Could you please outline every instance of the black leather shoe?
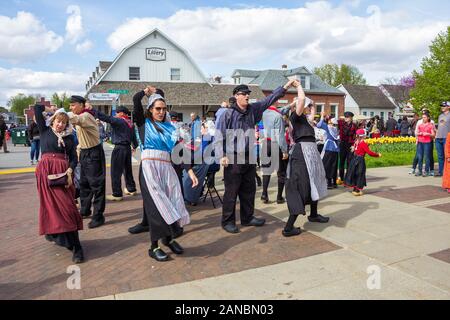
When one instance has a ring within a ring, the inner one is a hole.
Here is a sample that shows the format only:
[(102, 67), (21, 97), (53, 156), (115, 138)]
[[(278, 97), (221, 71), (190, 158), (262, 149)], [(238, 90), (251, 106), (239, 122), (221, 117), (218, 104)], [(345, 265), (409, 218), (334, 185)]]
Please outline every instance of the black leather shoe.
[(149, 226), (144, 226), (140, 223), (134, 226), (129, 228), (128, 231), (131, 234), (137, 234), (147, 232), (149, 231)]
[(260, 227), (264, 225), (266, 221), (265, 219), (253, 217), (250, 222), (246, 223), (242, 223), (242, 226), (251, 226)]
[(84, 255), (82, 247), (77, 250), (73, 249), (74, 250), (73, 253), (72, 261), (76, 264), (83, 263), (84, 261)]
[(288, 231), (287, 232), (284, 228), (282, 232), (282, 233), (284, 237), (291, 237), (300, 235), (302, 231), (301, 230), (300, 228), (293, 228), (292, 230)]
[(282, 197), (277, 199), (277, 204), (283, 204), (287, 201), (284, 200), (286, 199)]
[(170, 258), (169, 257), (162, 249), (158, 247), (159, 248), (153, 249), (155, 250), (150, 249), (148, 252), (150, 257), (151, 257), (160, 262), (166, 261)]
[(263, 195), (261, 196), (261, 200), (262, 200), (264, 204), (268, 204), (269, 203), (269, 199), (267, 195)]
[(97, 219), (93, 219), (89, 222), (88, 227), (91, 229), (99, 227), (105, 223), (105, 218), (104, 217)]
[(313, 217), (309, 216), (308, 215), (308, 219), (310, 222), (319, 223), (328, 223), (330, 218), (328, 217), (324, 217), (319, 214), (318, 215)]
[(164, 241), (163, 240), (163, 244), (167, 246), (174, 254), (180, 255), (184, 253), (184, 249), (181, 247), (182, 246), (175, 241), (173, 240), (169, 243), (168, 243)]
[(238, 227), (234, 224), (227, 224), (221, 227), (223, 228), (223, 229), (229, 233), (235, 234), (240, 232), (239, 231)]

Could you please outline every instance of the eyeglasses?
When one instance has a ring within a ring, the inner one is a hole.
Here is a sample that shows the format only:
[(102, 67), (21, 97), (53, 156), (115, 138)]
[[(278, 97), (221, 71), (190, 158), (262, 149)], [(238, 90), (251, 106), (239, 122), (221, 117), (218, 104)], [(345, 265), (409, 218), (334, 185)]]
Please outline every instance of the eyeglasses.
[(237, 95), (250, 96), (250, 93), (248, 93), (238, 92)]
[(167, 110), (167, 108), (165, 107), (156, 107), (153, 109), (157, 112), (166, 112)]

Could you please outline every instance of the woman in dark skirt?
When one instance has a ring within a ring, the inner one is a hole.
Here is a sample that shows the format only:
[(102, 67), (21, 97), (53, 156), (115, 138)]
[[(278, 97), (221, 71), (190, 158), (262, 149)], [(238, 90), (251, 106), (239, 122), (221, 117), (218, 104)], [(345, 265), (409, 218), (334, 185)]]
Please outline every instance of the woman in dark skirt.
[[(167, 115), (167, 108), (164, 98), (156, 92), (156, 87), (147, 87), (146, 89), (136, 94), (133, 99), (134, 103), (134, 119), (138, 127), (141, 144), (141, 165), (139, 177), (144, 205), (144, 214), (146, 214), (149, 227), (151, 242), (151, 247), (148, 255), (158, 261), (166, 261), (170, 258), (159, 246), (160, 239), (174, 254), (182, 254), (185, 250), (173, 239), (177, 228), (182, 227), (190, 222), (189, 214), (185, 206), (180, 183), (171, 161), (171, 154), (177, 142), (176, 128), (171, 124), (170, 119)], [(193, 183), (193, 188), (197, 185), (198, 181), (192, 169), (187, 172)], [(149, 102), (145, 114), (141, 101), (144, 96), (149, 96)]]
[(353, 147), (352, 148), (354, 156), (352, 158), (350, 162), (349, 168), (347, 172), (345, 177), (344, 186), (351, 188), (353, 188), (353, 195), (358, 196), (363, 196), (362, 190), (367, 186), (366, 181), (366, 172), (365, 155), (367, 154), (373, 157), (381, 157), (381, 154), (379, 153), (372, 152), (365, 141), (364, 141), (366, 134), (364, 129), (360, 129), (356, 131), (357, 139)]
[[(45, 235), (47, 240), (55, 243), (68, 249), (74, 253), (72, 259), (74, 263), (82, 263), (85, 259), (79, 238), (78, 231), (83, 229), (82, 219), (77, 209), (74, 199), (75, 190), (72, 181), (73, 173), (78, 161), (71, 127), (67, 113), (61, 109), (56, 112), (50, 119), (50, 125), (46, 127), (46, 121), (42, 113), (45, 111), (45, 106), (37, 104), (34, 108), (36, 120), (40, 133), (42, 156), (40, 161), (36, 169), (37, 187), (40, 201), (39, 220), (39, 235)], [(68, 178), (67, 186), (50, 186), (48, 176), (62, 173), (66, 173)]]
[[(312, 123), (315, 112), (314, 104), (310, 103), (306, 109), (305, 104), (306, 97), (300, 83), (297, 81), (292, 85), (298, 89), (298, 99), (296, 103), (292, 105), (293, 109), (290, 118), (290, 123), (292, 135), (295, 144), (290, 151), (289, 163), (287, 171), (286, 194), (286, 198), (290, 215), (282, 234), (286, 237), (296, 236), (301, 233), (301, 228), (294, 228), (295, 222), (299, 214), (306, 215), (306, 205), (311, 205), (311, 212), (308, 218), (309, 222), (326, 223), (330, 220), (317, 213), (318, 201), (327, 195), (327, 185), (324, 167), (316, 145), (315, 132)], [(309, 111), (310, 116), (305, 115)]]

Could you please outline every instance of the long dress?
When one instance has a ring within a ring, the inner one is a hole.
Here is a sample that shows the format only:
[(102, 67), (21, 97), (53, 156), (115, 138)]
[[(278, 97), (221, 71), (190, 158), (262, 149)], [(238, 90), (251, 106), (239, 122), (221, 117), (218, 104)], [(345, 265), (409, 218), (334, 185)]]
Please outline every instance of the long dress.
[(444, 162), (445, 160), (443, 177), (442, 187), (445, 189), (450, 190), (450, 161), (449, 163), (450, 155), (450, 131), (447, 135), (446, 139), (445, 152), (445, 157)]
[(290, 149), (289, 163), (287, 171), (286, 190), (286, 199), (290, 215), (306, 214), (305, 206), (326, 197), (327, 193), (327, 186), (325, 170), (316, 145), (314, 129), (309, 123), (305, 115), (298, 116), (294, 111), (290, 118), (290, 122), (292, 126), (292, 132), (294, 140), (297, 143)]
[(182, 227), (190, 222), (189, 214), (185, 206), (178, 177), (172, 164), (170, 155), (177, 141), (176, 128), (171, 124), (169, 119), (163, 122), (153, 122), (144, 116), (141, 100), (145, 94), (142, 92), (138, 92), (133, 99), (134, 101), (134, 118), (138, 128), (142, 150), (141, 155), (141, 165), (139, 177), (143, 199), (144, 209), (149, 225), (150, 237), (152, 242), (172, 237), (175, 232), (175, 223)]
[(79, 239), (78, 230), (83, 230), (83, 223), (74, 200), (75, 189), (73, 185), (68, 189), (64, 186), (50, 187), (48, 181), (48, 175), (66, 172), (70, 165), (73, 171), (77, 164), (77, 158), (74, 140), (72, 134), (63, 138), (65, 147), (59, 147), (57, 138), (50, 127), (47, 127), (43, 116), (44, 106), (36, 105), (35, 108), (36, 122), (40, 130), (42, 157), (36, 168), (37, 188), (40, 202), (39, 217), (39, 235), (46, 235), (46, 239), (71, 250), (75, 246), (80, 246)]

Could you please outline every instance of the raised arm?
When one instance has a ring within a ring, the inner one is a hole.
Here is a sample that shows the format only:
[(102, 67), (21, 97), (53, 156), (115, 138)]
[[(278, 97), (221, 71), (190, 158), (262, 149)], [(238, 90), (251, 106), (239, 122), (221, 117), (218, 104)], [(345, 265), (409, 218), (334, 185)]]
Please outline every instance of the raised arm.
[(282, 87), (280, 87), (274, 90), (272, 94), (257, 102), (253, 103), (252, 104), (252, 113), (253, 111), (255, 117), (255, 121), (257, 122), (261, 121), (262, 117), (262, 115), (266, 109), (272, 105), (285, 95), (287, 90), (291, 87), (295, 80), (290, 80)]
[(41, 104), (36, 104), (34, 107), (34, 111), (35, 115), (36, 123), (38, 127), (40, 133), (42, 133), (46, 130), (49, 128), (46, 125), (46, 121), (43, 115), (43, 113), (45, 110), (45, 106)]
[(134, 122), (138, 125), (136, 126), (140, 127), (145, 124), (144, 109), (142, 104), (142, 100), (145, 95), (149, 96), (150, 95), (156, 92), (156, 88), (152, 87), (153, 86), (148, 86), (143, 90), (136, 93), (133, 98), (133, 114)]
[(298, 95), (296, 103), (295, 112), (296, 112), (297, 116), (301, 116), (303, 114), (305, 106), (306, 97), (300, 82), (299, 81), (295, 81), (293, 84), (293, 86), (297, 88), (297, 93)]
[(122, 120), (111, 116), (109, 116), (98, 110), (93, 110), (94, 113), (96, 118), (100, 119), (101, 121), (109, 123), (113, 126), (115, 126), (120, 124)]

